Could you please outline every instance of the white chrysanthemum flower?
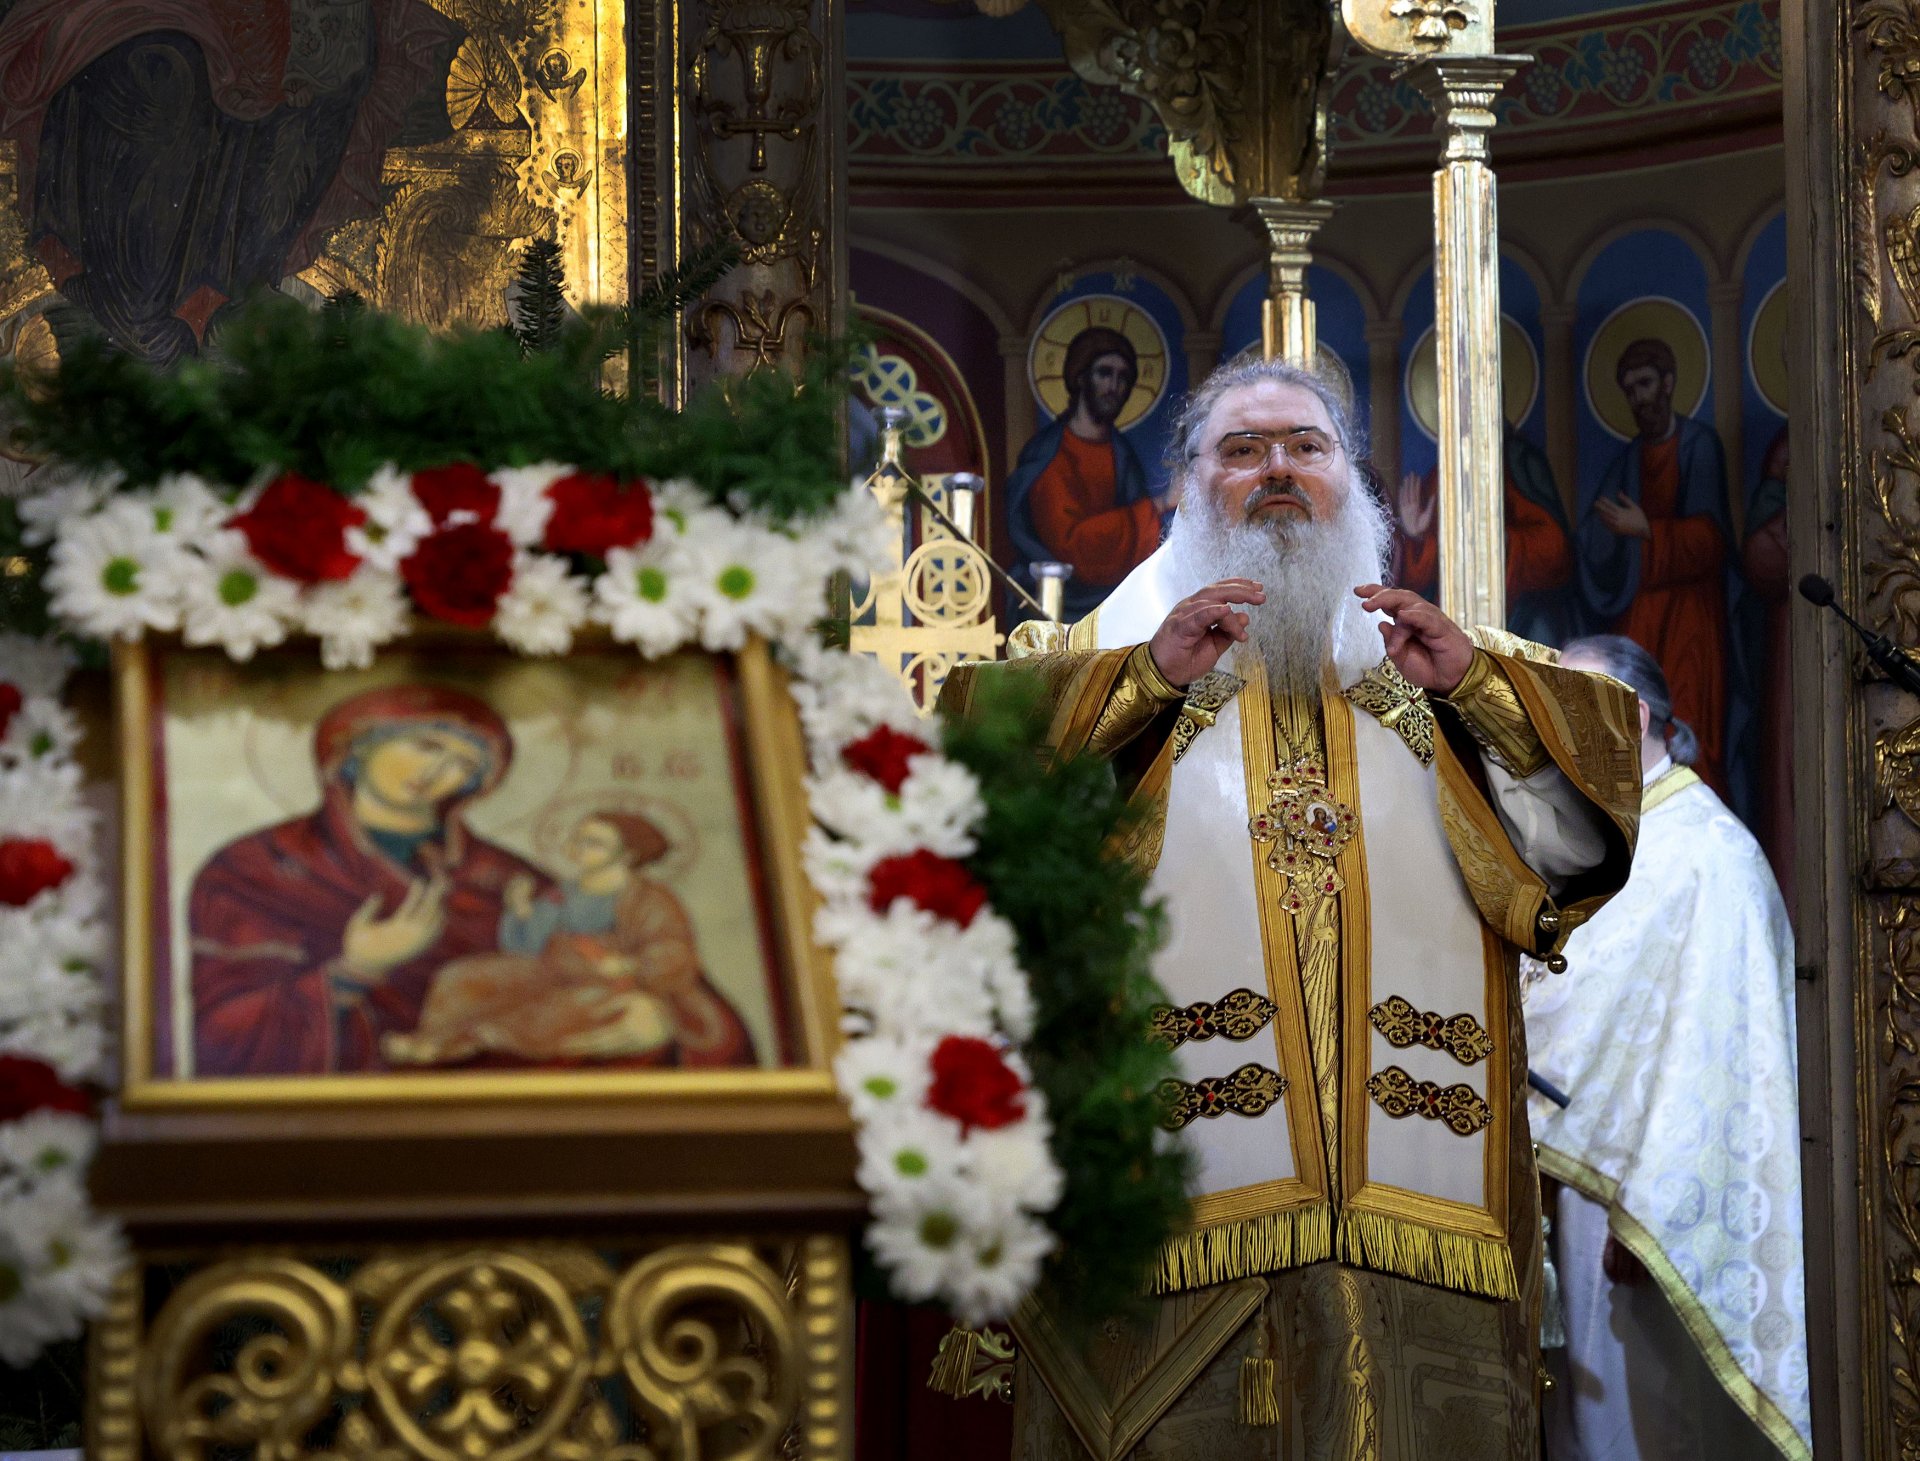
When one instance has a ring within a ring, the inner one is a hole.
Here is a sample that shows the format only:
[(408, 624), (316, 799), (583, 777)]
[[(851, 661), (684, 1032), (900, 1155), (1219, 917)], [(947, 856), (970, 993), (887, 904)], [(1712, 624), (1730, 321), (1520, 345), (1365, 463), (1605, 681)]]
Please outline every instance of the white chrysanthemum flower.
[(578, 580), (572, 576), (565, 560), (554, 555), (517, 554), (511, 586), (498, 602), (492, 628), (511, 647), (530, 656), (563, 654), (571, 647), (575, 630), (587, 620), (590, 599)]
[(1056, 1239), (1043, 1223), (1017, 1212), (998, 1214), (990, 1220), (969, 1228), (958, 1243), (958, 1256), (945, 1267), (947, 1304), (962, 1325), (975, 1326), (1008, 1318), (1038, 1283), (1043, 1261), (1056, 1245)]
[(919, 1182), (875, 1205), (875, 1217), (867, 1230), (867, 1243), (877, 1260), (889, 1273), (894, 1296), (914, 1303), (950, 1294), (957, 1267), (973, 1263), (968, 1237), (979, 1216), (977, 1199), (960, 1183), (951, 1179)]
[(837, 922), (844, 910), (865, 910), (866, 878), (879, 854), (862, 845), (834, 837), (817, 826), (809, 829), (802, 842), (803, 865), (813, 886), (825, 901), (825, 908), (833, 911), (835, 918), (816, 930), (817, 935), (830, 946), (836, 946), (849, 935)]
[(700, 643), (709, 650), (732, 650), (742, 648), (750, 634), (772, 635), (792, 612), (792, 598), (798, 587), (794, 574), (795, 558), (793, 540), (752, 523), (735, 521), (714, 526), (683, 540), (689, 561), (689, 592), (699, 612)]
[(25, 494), (17, 500), (16, 511), (21, 521), (23, 541), (35, 546), (55, 541), (65, 530), (66, 522), (91, 514), (107, 502), (123, 478), (117, 470), (103, 473), (86, 474), (42, 485), (38, 473)]
[(91, 1160), (97, 1140), (95, 1124), (86, 1117), (71, 1112), (39, 1111), (0, 1125), (0, 1172), (11, 1171), (24, 1184), (36, 1184), (64, 1175), (79, 1174)]
[(405, 633), (412, 614), (402, 582), (393, 571), (364, 564), (347, 580), (321, 584), (308, 589), (303, 601), (305, 631), (321, 639), (321, 660), (327, 670), (364, 669), (372, 664), (374, 650)]
[(33, 761), (49, 757), (70, 758), (81, 736), (80, 722), (72, 711), (50, 696), (35, 696), (25, 700), (8, 722), (5, 736), (0, 739), (0, 758), (18, 762)]
[(841, 748), (883, 725), (928, 741), (932, 732), (895, 676), (871, 656), (827, 650), (807, 638), (790, 645), (798, 676), (792, 687), (814, 763), (821, 766), (838, 763)]
[(203, 544), (203, 556), (183, 555), (180, 569), (183, 640), (189, 645), (220, 645), (232, 659), (245, 662), (259, 649), (283, 643), (291, 625), (299, 619), (299, 585), (272, 572), (252, 556), (241, 533), (222, 531)]
[(878, 1108), (860, 1132), (857, 1180), (878, 1202), (898, 1202), (913, 1189), (961, 1180), (964, 1176), (963, 1129), (956, 1120), (921, 1106), (896, 1105)]
[(175, 474), (162, 479), (150, 493), (142, 494), (142, 502), (153, 514), (156, 531), (185, 546), (196, 545), (207, 535), (218, 530), (237, 510), (235, 505), (224, 500), (203, 479), (191, 474)]
[(348, 547), (372, 567), (392, 572), (413, 552), (419, 541), (433, 531), (432, 519), (413, 493), (411, 476), (387, 465), (374, 472), (365, 490), (351, 500), (368, 515), (365, 523), (348, 529), (345, 538)]
[(848, 1041), (834, 1060), (836, 1079), (857, 1120), (863, 1123), (874, 1121), (884, 1110), (920, 1108), (930, 1081), (928, 1061), (933, 1042), (925, 1037), (899, 1039), (880, 1035)]
[(156, 530), (151, 510), (137, 503), (115, 502), (93, 515), (65, 523), (54, 545), (46, 581), (56, 614), (98, 637), (136, 638), (148, 630), (171, 630), (179, 625), (178, 593), (182, 555), (176, 542)]
[(0, 632), (0, 683), (10, 684), (26, 698), (57, 696), (73, 666), (73, 657), (70, 651), (55, 641), (38, 639), (14, 632)]
[(645, 657), (656, 658), (680, 649), (692, 636), (698, 609), (690, 590), (692, 565), (677, 535), (658, 533), (647, 543), (636, 549), (613, 549), (608, 553), (606, 570), (594, 581), (594, 615), (608, 626), (615, 639), (634, 644)]
[[(34, 1362), (46, 1346), (74, 1336), (79, 1326), (70, 1321), (57, 1297), (43, 1282), (27, 1273), (25, 1263), (12, 1252), (17, 1245), (0, 1232), (0, 1363), (23, 1369)], [(0, 1205), (0, 1225), (13, 1219), (5, 1205)]]
[(913, 846), (923, 847), (945, 856), (958, 858), (973, 854), (977, 846), (972, 830), (985, 818), (986, 809), (977, 778), (966, 767), (943, 756), (932, 754), (913, 757), (908, 763), (909, 773), (899, 793), (899, 817)]
[(104, 1031), (97, 1013), (79, 1017), (60, 1011), (40, 1010), (0, 1034), (0, 1053), (23, 1055), (44, 1061), (53, 1067), (62, 1080), (76, 1085), (91, 1082), (100, 1077), (104, 1055)]
[(896, 528), (873, 492), (862, 482), (856, 482), (843, 492), (823, 518), (808, 526), (811, 534), (818, 536), (829, 559), (828, 571), (844, 571), (864, 578), (889, 560)]
[(13, 951), (0, 966), (0, 1028), (11, 1029), (25, 1023), (90, 1018), (104, 1009), (104, 986), (89, 964), (77, 972), (58, 961), (37, 956), (30, 951)]
[(45, 1233), (38, 1253), (30, 1248), (26, 1256), (35, 1271), (35, 1280), (63, 1318), (64, 1338), (77, 1334), (85, 1321), (102, 1313), (114, 1278), (127, 1261), (127, 1250), (117, 1225), (92, 1213), (77, 1174), (40, 1185), (28, 1199), (42, 1209)]
[(966, 1147), (969, 1172), (975, 1182), (1009, 1206), (1035, 1213), (1052, 1211), (1063, 1193), (1064, 1177), (1049, 1148), (1050, 1130), (1041, 1093), (1030, 1085), (1023, 1098), (1027, 1114), (1022, 1120), (997, 1130), (975, 1130), (969, 1134)]
[(675, 479), (654, 484), (652, 490), (655, 519), (655, 538), (665, 535), (678, 539), (703, 536), (712, 529), (731, 525), (733, 518), (695, 485), (684, 479)]
[(982, 975), (982, 960), (964, 931), (906, 903), (898, 901), (885, 915), (874, 915), (865, 908), (823, 909), (816, 919), (816, 936), (836, 950), (835, 975), (842, 1003), (867, 1013), (875, 1029), (902, 1037), (959, 1034), (990, 1039), (999, 1033), (990, 985)]
[(500, 487), (502, 499), (494, 522), (519, 548), (537, 547), (543, 540), (555, 504), (547, 494), (552, 484), (575, 471), (571, 466), (552, 463), (541, 463), (530, 466), (495, 470), (488, 475)]
[(75, 865), (90, 861), (93, 851), (92, 841), (97, 815), (80, 797), (80, 769), (71, 761), (49, 759), (0, 764), (0, 827), (8, 837), (48, 840)]

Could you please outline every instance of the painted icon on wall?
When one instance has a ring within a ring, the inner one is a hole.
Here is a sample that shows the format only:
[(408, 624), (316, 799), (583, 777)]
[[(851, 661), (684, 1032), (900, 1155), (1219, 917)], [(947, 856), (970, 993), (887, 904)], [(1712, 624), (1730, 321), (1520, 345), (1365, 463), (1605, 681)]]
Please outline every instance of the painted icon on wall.
[(1707, 397), (1710, 355), (1706, 335), (1695, 315), (1671, 298), (1644, 297), (1619, 305), (1594, 334), (1586, 359), (1585, 384), (1593, 416), (1620, 444), (1584, 496), (1576, 547), (1582, 590), (1596, 629), (1628, 636), (1655, 654), (1674, 689), (1674, 713), (1694, 728), (1700, 744), (1699, 773), (1725, 794), (1726, 740), (1730, 687), (1729, 554), (1733, 539), (1724, 448), (1715, 427), (1695, 417)]
[[(1577, 633), (1570, 529), (1566, 506), (1545, 452), (1520, 428), (1532, 414), (1540, 392), (1541, 368), (1533, 340), (1518, 320), (1502, 315), (1501, 350), (1508, 629), (1538, 642), (1558, 646)], [(1437, 471), (1405, 473), (1393, 496), (1396, 531), (1395, 581), (1430, 598), (1438, 598), (1438, 552)], [(1431, 326), (1414, 345), (1406, 372), (1407, 405), (1415, 424), (1433, 440), (1439, 433), (1437, 351)]]
[(1161, 326), (1138, 302), (1118, 295), (1094, 294), (1067, 300), (1048, 314), (1029, 345), (1029, 378), (1037, 399), (1053, 419), (1028, 441), (1005, 485), (1009, 532), (1017, 572), (1035, 560), (1065, 562), (1074, 568), (1063, 599), (1068, 618), (1082, 617), (1158, 546), (1168, 504), (1154, 486), (1162, 478), (1159, 462), (1145, 460), (1128, 433), (1155, 412), (1168, 388), (1169, 348)]
[(319, 673), (290, 653), (245, 666), (193, 651), (154, 649), (148, 662), (147, 837), (129, 840), (129, 856), (146, 857), (152, 933), (147, 1048), (157, 1077), (205, 1082), (258, 1076), (425, 1078), (427, 1073), (749, 1067), (792, 1063), (791, 993), (769, 888), (795, 849), (769, 847), (756, 808), (739, 682), (730, 657), (687, 654), (646, 666), (613, 651), (540, 664), (475, 648), (394, 653), (366, 672)]

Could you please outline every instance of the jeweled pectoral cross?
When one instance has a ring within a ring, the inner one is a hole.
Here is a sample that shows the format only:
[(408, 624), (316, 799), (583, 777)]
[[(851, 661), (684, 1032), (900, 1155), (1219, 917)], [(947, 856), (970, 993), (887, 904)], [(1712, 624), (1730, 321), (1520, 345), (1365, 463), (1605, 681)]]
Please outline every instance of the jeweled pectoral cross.
[(1345, 884), (1336, 860), (1355, 835), (1355, 817), (1351, 808), (1331, 795), (1324, 768), (1311, 756), (1285, 760), (1265, 779), (1270, 798), (1265, 808), (1249, 818), (1249, 832), (1257, 843), (1271, 844), (1265, 865), (1286, 879), (1287, 887), (1280, 900), (1283, 910), (1294, 917), (1340, 892)]

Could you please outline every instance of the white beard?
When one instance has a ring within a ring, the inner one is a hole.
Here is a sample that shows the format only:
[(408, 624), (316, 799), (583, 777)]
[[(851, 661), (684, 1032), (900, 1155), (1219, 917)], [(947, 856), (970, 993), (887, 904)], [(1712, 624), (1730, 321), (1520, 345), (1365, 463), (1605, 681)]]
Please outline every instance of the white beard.
[(1354, 587), (1382, 581), (1390, 527), (1381, 509), (1357, 482), (1332, 517), (1315, 520), (1276, 515), (1261, 524), (1229, 519), (1217, 499), (1196, 485), (1184, 495), (1166, 544), (1177, 591), (1184, 596), (1225, 578), (1244, 577), (1264, 585), (1265, 603), (1241, 606), (1249, 617), (1249, 641), (1235, 652), (1257, 651), (1274, 692), (1298, 694), (1318, 693), (1324, 672), (1330, 669), (1341, 687), (1355, 683), (1384, 656), (1376, 619), (1361, 609)]

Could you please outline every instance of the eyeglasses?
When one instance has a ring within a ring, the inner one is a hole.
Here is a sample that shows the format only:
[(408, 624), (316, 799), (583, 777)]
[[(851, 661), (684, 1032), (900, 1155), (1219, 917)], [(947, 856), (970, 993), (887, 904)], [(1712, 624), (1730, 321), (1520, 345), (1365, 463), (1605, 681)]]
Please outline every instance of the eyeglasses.
[(1284, 433), (1236, 432), (1227, 434), (1214, 446), (1214, 454), (1222, 467), (1233, 473), (1253, 472), (1264, 468), (1277, 447), (1283, 459), (1302, 471), (1319, 471), (1330, 463), (1339, 446), (1335, 439), (1314, 427)]

